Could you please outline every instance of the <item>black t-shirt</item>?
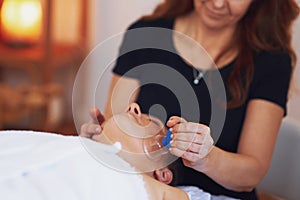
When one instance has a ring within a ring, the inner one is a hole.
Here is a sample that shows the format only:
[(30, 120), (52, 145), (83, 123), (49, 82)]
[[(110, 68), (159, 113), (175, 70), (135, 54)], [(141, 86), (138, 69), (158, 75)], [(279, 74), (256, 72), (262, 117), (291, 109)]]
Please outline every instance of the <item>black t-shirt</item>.
[[(231, 152), (237, 152), (238, 143), (245, 115), (247, 104), (251, 99), (263, 99), (274, 103), (282, 107), (286, 113), (287, 92), (289, 87), (291, 68), (291, 61), (290, 57), (287, 53), (277, 52), (262, 52), (254, 55), (254, 76), (250, 88), (247, 100), (243, 105), (232, 109), (225, 110), (221, 102), (229, 99), (226, 83), (230, 73), (234, 67), (234, 61), (223, 67), (218, 70), (212, 70), (208, 71), (198, 85), (194, 85), (195, 74), (195, 70), (180, 57), (173, 43), (173, 31), (174, 19), (162, 19), (153, 21), (137, 21), (129, 27), (129, 32), (126, 33), (120, 50), (116, 66), (113, 70), (114, 73), (139, 80), (141, 86), (137, 101), (144, 113), (149, 113), (158, 117), (162, 120), (166, 122), (168, 118), (174, 115), (183, 117), (189, 121), (199, 122), (210, 126), (212, 132), (220, 132), (216, 145), (223, 150)], [(197, 186), (204, 190), (216, 195), (225, 195), (242, 199), (256, 199), (255, 189), (251, 192), (236, 192), (228, 190), (215, 182), (204, 174), (184, 166), (180, 163), (181, 168), (179, 182), (180, 185), (192, 185)], [(224, 89), (227, 96), (221, 95)]]

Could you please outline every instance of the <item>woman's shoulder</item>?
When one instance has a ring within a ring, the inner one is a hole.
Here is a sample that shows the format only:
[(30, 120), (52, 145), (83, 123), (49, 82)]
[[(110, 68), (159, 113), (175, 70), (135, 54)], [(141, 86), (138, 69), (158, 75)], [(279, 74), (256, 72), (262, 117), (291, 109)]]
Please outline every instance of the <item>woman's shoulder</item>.
[(274, 72), (281, 73), (281, 72), (289, 74), (292, 68), (292, 62), (290, 54), (288, 52), (280, 51), (273, 52), (269, 51), (263, 51), (258, 53), (254, 54), (254, 61), (255, 71), (269, 73), (273, 71)]
[(264, 99), (272, 102), (278, 105), (284, 109), (286, 115), (286, 108), (287, 96), (289, 88), (291, 78), (292, 70), (292, 66), (291, 57), (289, 53), (285, 52), (281, 52), (277, 51), (278, 52), (261, 52), (255, 55), (254, 60), (254, 74), (249, 93), (249, 97), (252, 99)]
[(153, 20), (140, 19), (134, 22), (129, 26), (128, 30), (139, 28), (152, 27), (165, 28), (169, 29), (173, 29), (173, 27), (174, 19), (170, 19), (161, 18)]
[(274, 67), (275, 66), (287, 65), (291, 65), (291, 57), (289, 53), (288, 52), (280, 51), (260, 51), (262, 52), (255, 53), (254, 56), (254, 63), (257, 64), (261, 65), (262, 64), (265, 66), (270, 66), (270, 65)]

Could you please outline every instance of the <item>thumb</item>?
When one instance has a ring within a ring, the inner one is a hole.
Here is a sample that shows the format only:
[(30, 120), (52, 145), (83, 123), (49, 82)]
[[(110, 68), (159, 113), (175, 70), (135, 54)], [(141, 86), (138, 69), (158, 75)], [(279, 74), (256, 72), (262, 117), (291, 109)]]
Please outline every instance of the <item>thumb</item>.
[(168, 119), (170, 120), (168, 120), (166, 125), (171, 128), (172, 127), (178, 124), (187, 122), (185, 119), (177, 116), (173, 116)]
[(105, 120), (104, 116), (102, 114), (98, 108), (94, 108), (90, 110), (90, 115), (92, 119), (93, 123), (98, 124), (100, 124), (101, 125)]

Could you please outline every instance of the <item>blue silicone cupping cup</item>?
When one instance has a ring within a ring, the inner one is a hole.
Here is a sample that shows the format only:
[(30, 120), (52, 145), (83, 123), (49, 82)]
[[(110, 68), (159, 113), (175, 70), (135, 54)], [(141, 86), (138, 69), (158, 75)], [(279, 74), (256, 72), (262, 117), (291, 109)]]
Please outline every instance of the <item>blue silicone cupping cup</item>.
[(166, 134), (166, 135), (167, 136), (162, 139), (162, 143), (164, 147), (168, 147), (168, 145), (169, 145), (171, 141), (171, 137), (172, 133), (169, 129)]

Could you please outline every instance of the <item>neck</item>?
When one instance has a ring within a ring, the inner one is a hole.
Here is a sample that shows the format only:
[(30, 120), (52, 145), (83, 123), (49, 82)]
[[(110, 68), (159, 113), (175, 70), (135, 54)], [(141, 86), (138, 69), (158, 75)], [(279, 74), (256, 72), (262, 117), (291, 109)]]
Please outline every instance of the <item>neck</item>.
[[(183, 18), (183, 33), (194, 39), (196, 41), (204, 48), (216, 63), (218, 66), (223, 64), (227, 61), (221, 57), (226, 57), (231, 60), (235, 57), (236, 53), (236, 47), (235, 38), (236, 27), (231, 26), (229, 27), (222, 27), (218, 28), (210, 27), (206, 26), (195, 12), (193, 12)], [(184, 20), (188, 20), (188, 23), (185, 23)], [(219, 62), (220, 59), (220, 64)]]

